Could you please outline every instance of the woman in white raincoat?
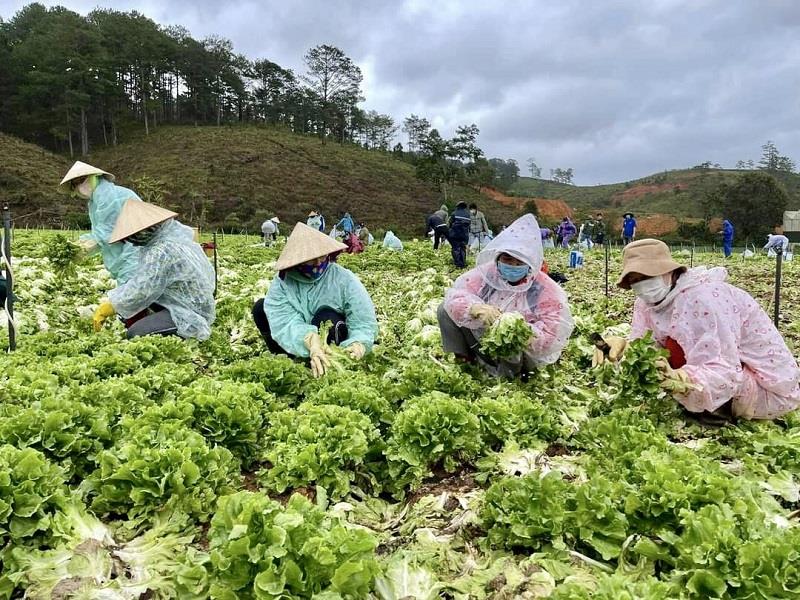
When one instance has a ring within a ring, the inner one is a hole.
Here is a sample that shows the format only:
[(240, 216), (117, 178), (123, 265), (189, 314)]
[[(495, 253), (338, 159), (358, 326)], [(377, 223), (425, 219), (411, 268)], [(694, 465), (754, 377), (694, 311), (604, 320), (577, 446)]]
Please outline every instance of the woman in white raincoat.
[[(477, 257), (476, 267), (460, 276), (446, 293), (444, 303), (439, 307), (438, 316), (444, 350), (453, 353), (462, 360), (477, 361), (493, 374), (507, 376), (526, 374), (533, 368), (557, 362), (574, 327), (565, 292), (542, 269), (543, 255), (540, 227), (534, 216), (528, 214), (518, 219), (491, 241)], [(504, 312), (520, 312), (532, 328), (533, 336), (529, 345), (518, 359), (495, 363), (479, 353), (480, 339), (485, 330)]]
[[(666, 389), (682, 389), (674, 397), (690, 412), (715, 412), (720, 415), (757, 419), (771, 419), (792, 411), (800, 405), (800, 370), (794, 357), (766, 313), (748, 293), (725, 282), (727, 269), (701, 267), (688, 270), (673, 260), (666, 244), (657, 240), (645, 239), (626, 245), (623, 254), (623, 272), (618, 284), (622, 289), (632, 289), (636, 295), (630, 339), (640, 338), (652, 330), (654, 340), (669, 351), (669, 359), (661, 364)], [(617, 338), (605, 339), (618, 356), (626, 343)]]
[(199, 244), (193, 241), (193, 230), (175, 220), (176, 213), (142, 201), (129, 200), (125, 203), (109, 240), (113, 243), (124, 240), (140, 248), (139, 263), (135, 273), (128, 281), (109, 292), (107, 300), (102, 301), (94, 316), (95, 329), (99, 330), (107, 319), (117, 314), (125, 321), (128, 338), (151, 334), (170, 335), (176, 334), (183, 338), (207, 339), (210, 335), (210, 327), (215, 318), (214, 285), (214, 270)]
[(91, 233), (82, 235), (79, 244), (89, 253), (100, 251), (105, 267), (118, 284), (124, 283), (134, 275), (139, 261), (139, 249), (128, 243), (110, 243), (109, 238), (124, 204), (128, 199), (141, 200), (131, 189), (114, 184), (114, 175), (77, 160), (61, 181), (59, 188), (88, 201), (88, 209), (91, 225)]

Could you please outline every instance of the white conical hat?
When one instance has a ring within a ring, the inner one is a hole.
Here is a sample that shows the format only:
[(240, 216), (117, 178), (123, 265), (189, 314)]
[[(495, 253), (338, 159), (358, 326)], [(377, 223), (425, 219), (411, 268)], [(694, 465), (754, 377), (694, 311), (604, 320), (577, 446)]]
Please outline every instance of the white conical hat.
[(121, 241), (129, 236), (174, 217), (177, 213), (149, 203), (132, 198), (128, 198), (125, 203), (118, 217), (114, 228), (108, 241), (110, 243)]
[(59, 189), (64, 190), (66, 189), (65, 183), (66, 184), (75, 179), (82, 178), (92, 175), (101, 175), (113, 182), (115, 178), (113, 174), (107, 172), (86, 163), (80, 161), (76, 161), (66, 174), (59, 185)]
[(279, 218), (276, 216), (274, 217), (273, 217), (269, 220), (275, 223), (279, 224), (281, 223)]
[(300, 222), (295, 225), (275, 266), (275, 271), (282, 271), (314, 259), (345, 250), (347, 246), (325, 234)]

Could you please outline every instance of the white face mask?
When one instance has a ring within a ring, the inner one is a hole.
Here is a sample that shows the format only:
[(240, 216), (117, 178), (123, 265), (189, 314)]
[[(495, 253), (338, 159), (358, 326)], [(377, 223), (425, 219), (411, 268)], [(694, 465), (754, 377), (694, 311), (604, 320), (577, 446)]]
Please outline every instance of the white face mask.
[(632, 283), (631, 288), (636, 296), (649, 305), (655, 305), (664, 300), (672, 288), (671, 277), (671, 273), (666, 276), (658, 276), (649, 278), (633, 284)]
[(91, 179), (87, 177), (82, 183), (75, 188), (78, 195), (85, 199), (90, 199), (93, 191), (92, 186)]

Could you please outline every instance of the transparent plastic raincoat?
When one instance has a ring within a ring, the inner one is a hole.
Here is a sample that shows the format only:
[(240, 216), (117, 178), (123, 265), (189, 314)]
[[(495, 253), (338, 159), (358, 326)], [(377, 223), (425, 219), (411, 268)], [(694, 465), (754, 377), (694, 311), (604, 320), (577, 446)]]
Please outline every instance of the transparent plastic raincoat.
[(80, 239), (90, 239), (95, 241), (102, 256), (104, 266), (119, 285), (126, 282), (135, 274), (139, 260), (139, 248), (126, 242), (110, 244), (107, 242), (112, 232), (125, 201), (131, 198), (141, 200), (132, 190), (116, 185), (101, 177), (88, 203), (88, 210), (91, 223), (91, 233), (82, 235)]
[[(518, 219), (491, 241), (477, 257), (477, 266), (459, 277), (445, 295), (444, 307), (451, 319), (458, 325), (471, 329), (477, 339), (484, 333), (483, 323), (469, 315), (469, 308), (475, 304), (491, 304), (506, 312), (520, 312), (535, 334), (525, 352), (526, 363), (534, 367), (556, 363), (567, 343), (574, 326), (566, 295), (562, 288), (541, 270), (543, 255), (540, 228), (534, 216), (529, 214)], [(524, 262), (531, 268), (531, 274), (519, 284), (513, 285), (500, 277), (496, 265), (497, 257), (503, 253), (507, 253)]]
[(686, 364), (682, 367), (693, 381), (704, 388), (676, 398), (686, 409), (693, 412), (714, 411), (733, 398), (733, 414), (744, 418), (767, 419), (779, 416), (796, 408), (800, 403), (800, 370), (795, 359), (769, 317), (753, 298), (744, 291), (725, 282), (728, 272), (723, 268), (708, 269), (702, 267), (688, 270), (679, 278), (675, 287), (661, 304), (652, 307), (637, 298), (634, 308), (630, 339), (642, 338), (648, 330), (652, 331), (655, 340), (663, 346), (676, 341), (684, 355)]
[(133, 277), (124, 284), (109, 292), (108, 296), (116, 311), (120, 316), (127, 319), (156, 303), (168, 310), (177, 328), (177, 334), (184, 338), (207, 339), (210, 335), (210, 327), (215, 318), (214, 285), (214, 270), (199, 244), (193, 242), (193, 230), (173, 219), (163, 225), (150, 242), (140, 248), (139, 264)]
[(309, 352), (303, 341), (308, 333), (318, 331), (311, 323), (314, 316), (321, 308), (330, 308), (345, 316), (349, 337), (339, 345), (344, 348), (355, 342), (361, 342), (367, 351), (371, 351), (378, 329), (374, 305), (362, 283), (353, 272), (333, 262), (319, 279), (314, 280), (291, 269), (287, 270), (283, 279), (278, 274), (273, 280), (264, 300), (264, 311), (267, 316), (272, 338), (290, 354), (308, 358)]

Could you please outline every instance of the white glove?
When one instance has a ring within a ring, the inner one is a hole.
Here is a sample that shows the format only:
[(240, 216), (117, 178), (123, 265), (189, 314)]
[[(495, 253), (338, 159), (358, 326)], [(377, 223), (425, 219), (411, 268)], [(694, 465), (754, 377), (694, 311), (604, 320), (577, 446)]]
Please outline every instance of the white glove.
[(320, 377), (325, 374), (326, 370), (330, 367), (330, 360), (319, 336), (318, 332), (311, 332), (304, 337), (304, 343), (309, 351), (310, 359), (310, 364), (312, 375), (316, 378)]
[(477, 303), (470, 306), (469, 311), (470, 316), (483, 322), (484, 325), (488, 326), (495, 322), (502, 315), (502, 311), (495, 306), (488, 304), (477, 304)]
[(353, 359), (358, 360), (362, 359), (366, 353), (366, 348), (361, 342), (355, 342), (346, 348), (348, 352), (349, 352)]

